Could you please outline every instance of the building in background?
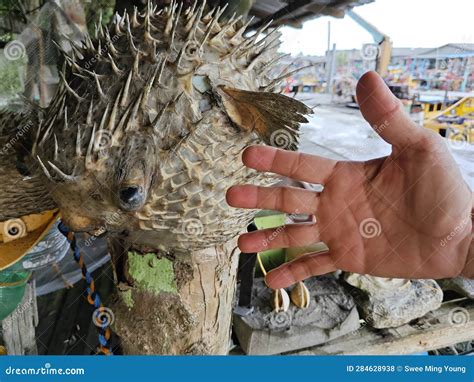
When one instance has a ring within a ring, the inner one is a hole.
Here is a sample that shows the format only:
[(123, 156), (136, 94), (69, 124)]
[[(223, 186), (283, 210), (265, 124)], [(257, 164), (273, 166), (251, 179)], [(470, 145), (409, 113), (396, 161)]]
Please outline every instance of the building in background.
[[(457, 44), (451, 43), (435, 48), (393, 48), (391, 61), (386, 79), (388, 83), (406, 85), (412, 90), (444, 90), (466, 92), (474, 91), (474, 44)], [(316, 92), (323, 91), (327, 86), (327, 76), (326, 71), (330, 66), (333, 51), (328, 51), (325, 56), (308, 56), (286, 57), (281, 63), (279, 68), (280, 72), (289, 67), (288, 71), (311, 64), (315, 66), (304, 70), (288, 78), (282, 86), (285, 92)], [(331, 86), (334, 94), (341, 95), (347, 86), (353, 86), (361, 75), (367, 71), (375, 69), (375, 57), (368, 56), (358, 49), (335, 50), (335, 66)]]
[(417, 85), (422, 89), (435, 89), (457, 91), (472, 91), (474, 87), (473, 85), (474, 59), (474, 44), (457, 44), (451, 43), (435, 48), (418, 48), (414, 49), (402, 48), (395, 48), (393, 51), (389, 77), (388, 81), (396, 81), (408, 83), (411, 87)]

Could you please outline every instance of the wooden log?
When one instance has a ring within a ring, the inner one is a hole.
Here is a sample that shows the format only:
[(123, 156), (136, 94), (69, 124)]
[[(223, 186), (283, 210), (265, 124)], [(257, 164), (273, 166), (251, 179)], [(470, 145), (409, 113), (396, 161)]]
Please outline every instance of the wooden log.
[(26, 284), (25, 293), (21, 302), (13, 312), (1, 322), (3, 339), (9, 355), (34, 355), (38, 354), (37, 349), (35, 333), (35, 328), (38, 324), (38, 315), (34, 280), (33, 282)]
[[(227, 354), (229, 350), (232, 307), (236, 283), (236, 274), (239, 252), (236, 246), (236, 240), (215, 247), (193, 253), (185, 257), (174, 258), (157, 253), (140, 253), (130, 250), (123, 254), (126, 258), (125, 264), (127, 277), (132, 286), (120, 281), (117, 294), (110, 306), (114, 316), (113, 330), (121, 337), (124, 354)], [(117, 254), (117, 247), (111, 246), (113, 256)]]

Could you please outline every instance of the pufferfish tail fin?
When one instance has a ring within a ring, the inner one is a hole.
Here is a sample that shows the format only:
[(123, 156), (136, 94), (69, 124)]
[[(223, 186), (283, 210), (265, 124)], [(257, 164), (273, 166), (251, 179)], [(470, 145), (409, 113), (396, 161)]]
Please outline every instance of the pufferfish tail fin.
[(240, 128), (245, 131), (255, 131), (265, 143), (273, 146), (290, 150), (297, 150), (299, 132), (298, 131), (300, 124), (309, 122), (304, 115), (313, 113), (312, 109), (308, 107), (299, 101), (277, 93), (248, 91), (221, 86), (217, 91), (222, 105), (231, 121)]

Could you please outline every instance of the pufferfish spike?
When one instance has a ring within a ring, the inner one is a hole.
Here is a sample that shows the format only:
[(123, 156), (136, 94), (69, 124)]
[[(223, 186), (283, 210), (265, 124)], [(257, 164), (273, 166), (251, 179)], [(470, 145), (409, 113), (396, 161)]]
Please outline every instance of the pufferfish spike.
[(131, 24), (133, 28), (140, 26), (140, 24), (138, 20), (138, 7), (136, 6), (134, 6), (131, 20)]
[(128, 75), (127, 79), (123, 88), (122, 94), (122, 98), (120, 104), (121, 107), (124, 108), (128, 105), (129, 94), (130, 90), (130, 86), (133, 75), (133, 68), (131, 68)]
[(247, 20), (247, 21), (241, 28), (237, 30), (231, 40), (236, 40), (242, 37), (244, 32), (245, 32), (250, 24), (251, 24), (255, 17), (253, 16)]
[(43, 172), (50, 181), (54, 181), (54, 180), (51, 175), (49, 171), (46, 167), (43, 162), (39, 156), (40, 155), (36, 155), (36, 158), (39, 164), (43, 171)]
[[(210, 43), (214, 42), (219, 39), (223, 37), (225, 37), (226, 33), (232, 28), (233, 28), (236, 23), (242, 19), (242, 15), (240, 16), (234, 20), (229, 20), (228, 24), (227, 24), (222, 28), (220, 32), (219, 32), (211, 38)], [(235, 12), (234, 14), (233, 18), (235, 16)]]
[[(48, 161), (49, 166), (58, 174), (61, 179), (67, 182), (73, 182), (77, 181), (78, 177), (71, 175), (66, 174), (55, 165), (52, 162)], [(36, 157), (38, 162), (44, 173), (49, 180), (54, 182), (55, 181), (52, 176), (51, 174), (39, 156), (37, 155)]]
[(194, 38), (195, 37), (195, 33), (198, 26), (201, 21), (202, 15), (204, 11), (206, 4), (206, 0), (203, 0), (201, 5), (189, 21), (185, 28), (186, 31), (189, 31), (188, 37), (188, 41)]
[(94, 121), (93, 127), (91, 133), (91, 135), (87, 149), (85, 159), (85, 168), (90, 169), (94, 161), (93, 158), (94, 151), (93, 150), (96, 139), (96, 124)]
[(174, 45), (177, 27), (179, 23), (180, 16), (183, 8), (183, 2), (181, 2), (178, 9), (177, 16), (174, 23), (172, 24), (171, 33), (169, 44), (170, 49), (172, 50), (174, 49)]
[(216, 7), (212, 7), (207, 14), (206, 14), (202, 17), (202, 21), (207, 24), (211, 21), (213, 15), (217, 8)]
[(186, 15), (188, 20), (192, 18), (194, 15), (195, 10), (198, 3), (198, 1), (194, 1), (191, 7), (187, 9), (185, 15)]
[(281, 75), (274, 79), (268, 84), (262, 87), (262, 91), (268, 91), (268, 90), (276, 85), (286, 78), (287, 78), (301, 71), (311, 67), (315, 66), (315, 64), (310, 64), (296, 69), (287, 73)]
[(115, 23), (115, 35), (117, 36), (121, 36), (125, 33), (122, 30), (123, 24), (122, 26), (123, 20), (120, 14), (117, 12), (114, 17), (117, 21)]
[(79, 177), (77, 177), (73, 175), (69, 175), (65, 173), (55, 165), (52, 162), (48, 161), (48, 163), (53, 170), (58, 174), (61, 179), (67, 182), (76, 182)]
[(84, 98), (78, 95), (70, 86), (66, 80), (64, 74), (60, 71), (58, 72), (61, 79), (61, 83), (65, 88), (67, 92), (76, 98), (78, 102), (80, 102), (84, 101)]
[(106, 45), (108, 49), (108, 53), (115, 57), (117, 57), (118, 53), (119, 53), (113, 42), (108, 29), (106, 27), (105, 32)]
[[(105, 37), (103, 25), (102, 26), (103, 20), (103, 14), (102, 9), (100, 12), (99, 10), (99, 15), (97, 23), (95, 25), (95, 35), (96, 39), (101, 39)], [(100, 53), (100, 50), (99, 51)]]
[(94, 70), (93, 75), (93, 77), (95, 81), (97, 89), (99, 94), (102, 99), (106, 99), (107, 98), (105, 93), (104, 92), (100, 82), (99, 76)]
[(79, 125), (77, 126), (76, 141), (76, 146), (75, 148), (76, 158), (80, 158), (82, 156), (81, 143), (81, 126)]
[(167, 15), (166, 14), (167, 19), (166, 20), (166, 24), (163, 32), (164, 36), (169, 36), (172, 30), (173, 25), (174, 21), (174, 10), (175, 4), (173, 0), (170, 5), (166, 7)]
[(107, 53), (109, 60), (109, 62), (111, 66), (112, 70), (113, 71), (115, 75), (120, 76), (123, 74), (123, 71), (118, 68), (117, 64), (110, 53), (109, 52)]
[(54, 151), (53, 160), (56, 161), (58, 160), (58, 142), (56, 134), (55, 133), (53, 134), (54, 140)]

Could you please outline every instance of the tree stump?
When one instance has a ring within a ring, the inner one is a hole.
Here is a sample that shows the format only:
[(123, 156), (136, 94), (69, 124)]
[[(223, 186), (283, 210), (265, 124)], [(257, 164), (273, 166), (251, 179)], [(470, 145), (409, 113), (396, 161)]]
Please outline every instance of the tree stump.
[[(156, 253), (140, 253), (129, 250), (122, 254), (125, 258), (124, 270), (128, 283), (119, 282), (117, 295), (110, 307), (114, 316), (113, 330), (121, 337), (124, 354), (227, 354), (229, 349), (233, 298), (235, 293), (238, 258), (238, 251), (235, 239), (226, 243), (181, 257), (174, 258)], [(117, 247), (112, 246), (112, 257), (116, 259)]]

